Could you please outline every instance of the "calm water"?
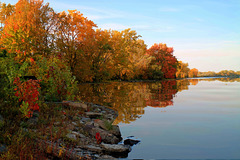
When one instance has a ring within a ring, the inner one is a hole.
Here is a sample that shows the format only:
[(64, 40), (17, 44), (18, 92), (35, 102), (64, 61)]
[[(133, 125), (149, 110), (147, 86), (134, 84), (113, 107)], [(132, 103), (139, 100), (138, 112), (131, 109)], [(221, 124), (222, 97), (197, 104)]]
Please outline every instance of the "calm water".
[(80, 86), (81, 91), (80, 94), (83, 100), (108, 106), (118, 111), (119, 115), (114, 123), (119, 125), (123, 137), (134, 136), (139, 139), (141, 139), (141, 143), (134, 146), (127, 158), (134, 159), (138, 158), (147, 159), (165, 159), (163, 158), (178, 159), (196, 158), (203, 159), (233, 159), (240, 158), (240, 79), (229, 79), (223, 78), (221, 79), (194, 79), (173, 81), (149, 82), (120, 83), (90, 84), (85, 84)]

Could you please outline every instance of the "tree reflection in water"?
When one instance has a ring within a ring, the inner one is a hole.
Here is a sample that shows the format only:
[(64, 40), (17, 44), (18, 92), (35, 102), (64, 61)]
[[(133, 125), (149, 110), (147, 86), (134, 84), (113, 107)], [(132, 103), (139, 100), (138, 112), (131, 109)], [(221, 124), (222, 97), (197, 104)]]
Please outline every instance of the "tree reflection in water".
[(79, 95), (80, 99), (86, 102), (90, 102), (102, 105), (107, 106), (117, 111), (119, 115), (118, 116), (114, 123), (116, 124), (120, 123), (130, 123), (141, 117), (144, 113), (144, 109), (146, 106), (155, 107), (160, 107), (160, 108), (169, 106), (173, 105), (173, 98), (176, 96), (177, 92), (181, 92), (183, 90), (188, 90), (188, 85), (197, 85), (199, 81), (214, 81), (216, 80), (229, 82), (240, 81), (240, 78), (235, 79), (219, 78), (203, 79), (189, 79), (161, 81), (157, 82), (118, 82), (91, 84), (88, 83), (79, 85), (80, 91)]

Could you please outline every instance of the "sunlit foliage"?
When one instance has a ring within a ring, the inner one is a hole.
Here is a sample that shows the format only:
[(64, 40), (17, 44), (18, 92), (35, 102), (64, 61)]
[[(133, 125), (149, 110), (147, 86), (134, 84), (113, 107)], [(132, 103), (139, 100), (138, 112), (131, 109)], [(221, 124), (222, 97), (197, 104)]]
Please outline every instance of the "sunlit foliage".
[(14, 12), (9, 16), (7, 16), (0, 41), (1, 45), (10, 53), (14, 54), (14, 56), (17, 60), (21, 62), (25, 60), (29, 57), (36, 56), (36, 54), (40, 54), (45, 55), (48, 49), (49, 33), (48, 27), (49, 25), (49, 20), (51, 19), (51, 15), (52, 9), (46, 4), (41, 1), (27, 0), (20, 0), (16, 3)]
[(183, 63), (182, 61), (178, 61), (177, 67), (176, 78), (184, 78), (188, 77), (188, 76), (190, 69), (188, 67), (188, 63)]
[(8, 5), (4, 3), (1, 3), (0, 1), (0, 21), (1, 27), (0, 25), (1, 29), (0, 27), (1, 30), (2, 28), (5, 24), (5, 21), (9, 15), (10, 16), (14, 11), (14, 5), (8, 4)]
[(188, 77), (192, 78), (193, 77), (197, 77), (198, 73), (198, 69), (194, 68), (192, 70), (191, 68), (188, 74)]

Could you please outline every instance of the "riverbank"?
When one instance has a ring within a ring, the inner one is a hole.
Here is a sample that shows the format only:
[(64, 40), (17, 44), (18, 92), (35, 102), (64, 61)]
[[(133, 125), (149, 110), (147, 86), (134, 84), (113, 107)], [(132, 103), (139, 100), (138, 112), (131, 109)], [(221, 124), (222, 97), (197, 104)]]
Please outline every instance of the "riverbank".
[[(122, 157), (122, 158), (126, 158), (131, 149), (129, 140), (121, 143), (122, 139), (121, 133), (118, 125), (114, 125), (112, 124), (119, 114), (115, 111), (106, 107), (91, 103), (65, 101), (61, 103), (49, 103), (53, 108), (51, 113), (55, 115), (46, 115), (50, 113), (45, 113), (46, 120), (42, 117), (41, 112), (37, 113), (35, 111), (34, 116), (21, 123), (22, 134), (29, 134), (30, 137), (33, 137), (39, 150), (39, 154), (34, 155), (34, 158), (61, 159), (77, 159), (81, 158), (86, 159), (110, 159)], [(9, 150), (7, 145), (3, 144), (4, 148), (1, 154), (5, 154)]]

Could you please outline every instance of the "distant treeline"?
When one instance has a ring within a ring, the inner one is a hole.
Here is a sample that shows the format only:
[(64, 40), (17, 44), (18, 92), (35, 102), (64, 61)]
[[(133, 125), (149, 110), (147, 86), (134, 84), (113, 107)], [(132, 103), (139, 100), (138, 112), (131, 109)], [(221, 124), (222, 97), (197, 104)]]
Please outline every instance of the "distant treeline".
[(210, 71), (206, 72), (198, 72), (198, 77), (240, 77), (240, 71), (236, 71), (236, 72), (232, 70), (223, 70), (219, 72)]

